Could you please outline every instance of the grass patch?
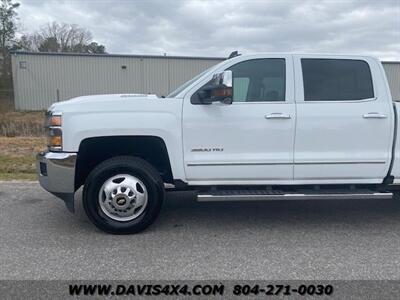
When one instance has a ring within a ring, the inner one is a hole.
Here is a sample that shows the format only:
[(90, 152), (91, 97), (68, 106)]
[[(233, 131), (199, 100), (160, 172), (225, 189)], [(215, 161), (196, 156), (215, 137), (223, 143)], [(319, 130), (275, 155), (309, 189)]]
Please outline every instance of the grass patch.
[(31, 180), (36, 180), (36, 169), (35, 165), (36, 159), (36, 154), (41, 151), (45, 150), (46, 140), (44, 137), (0, 137), (0, 180), (24, 179)]
[(0, 181), (4, 181), (21, 180), (35, 181), (37, 180), (37, 176), (36, 174), (24, 173), (0, 173)]
[(0, 110), (0, 136), (8, 137), (25, 136), (32, 136), (37, 137), (44, 136), (45, 132), (44, 125), (44, 111), (34, 112), (4, 111)]
[(0, 105), (0, 180), (36, 180), (36, 169), (35, 165), (36, 159), (36, 154), (41, 151), (45, 150), (46, 141), (44, 127), (44, 111), (34, 112), (19, 112), (10, 110), (6, 107)]

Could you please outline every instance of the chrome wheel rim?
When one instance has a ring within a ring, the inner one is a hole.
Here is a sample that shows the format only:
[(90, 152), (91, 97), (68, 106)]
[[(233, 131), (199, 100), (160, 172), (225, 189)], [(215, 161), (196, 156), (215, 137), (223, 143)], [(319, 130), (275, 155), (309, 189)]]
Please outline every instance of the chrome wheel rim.
[(147, 206), (148, 198), (148, 193), (146, 187), (140, 179), (132, 175), (126, 174), (118, 174), (106, 180), (100, 189), (98, 199), (100, 208), (105, 215), (114, 220), (124, 222), (133, 220), (141, 215)]

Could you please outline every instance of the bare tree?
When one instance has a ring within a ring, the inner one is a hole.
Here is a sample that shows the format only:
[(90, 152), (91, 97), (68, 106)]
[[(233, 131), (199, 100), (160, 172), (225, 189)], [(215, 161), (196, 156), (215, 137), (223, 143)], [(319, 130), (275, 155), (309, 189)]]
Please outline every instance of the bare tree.
[(56, 22), (48, 24), (29, 37), (31, 50), (43, 52), (67, 52), (90, 53), (105, 53), (105, 47), (94, 42), (90, 31), (75, 24), (60, 24)]
[(15, 41), (15, 42), (12, 47), (11, 50), (19, 50), (30, 51), (32, 48), (32, 40), (30, 36), (26, 35), (22, 35), (19, 40)]

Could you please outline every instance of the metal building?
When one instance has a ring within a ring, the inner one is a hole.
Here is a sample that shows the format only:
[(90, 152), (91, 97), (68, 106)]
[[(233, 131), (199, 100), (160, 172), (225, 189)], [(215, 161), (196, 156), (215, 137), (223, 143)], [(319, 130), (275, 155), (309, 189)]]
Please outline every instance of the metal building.
[(164, 56), (128, 55), (102, 55), (43, 53), (15, 52), (12, 56), (12, 65), (15, 108), (19, 110), (43, 110), (49, 107), (52, 103), (83, 95), (119, 93), (153, 93), (159, 96), (165, 96), (183, 83), (209, 67), (221, 61), (221, 58)]
[[(225, 58), (169, 56), (127, 55), (99, 55), (16, 52), (12, 54), (12, 62), (15, 108), (19, 110), (44, 110), (54, 102), (61, 101), (77, 96), (95, 94), (124, 93), (153, 93), (159, 96), (166, 95), (184, 82), (211, 66), (223, 60)], [(383, 62), (391, 90), (393, 99), (400, 100), (400, 62)]]
[(393, 100), (398, 101), (400, 101), (400, 61), (386, 61), (388, 62), (383, 62), (383, 66), (385, 70), (390, 88)]

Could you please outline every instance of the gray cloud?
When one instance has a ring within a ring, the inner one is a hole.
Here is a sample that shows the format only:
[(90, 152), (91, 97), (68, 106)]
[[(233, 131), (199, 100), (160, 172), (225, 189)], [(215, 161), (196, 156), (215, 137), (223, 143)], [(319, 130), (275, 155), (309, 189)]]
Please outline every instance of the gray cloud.
[(105, 45), (109, 53), (162, 54), (179, 55), (225, 56), (235, 49), (243, 53), (268, 52), (321, 52), (371, 54), (387, 60), (400, 60), (400, 0), (378, 1), (343, 0), (339, 1), (320, 0), (316, 1), (257, 1), (253, 0), (185, 1), (148, 0), (130, 1), (126, 0), (112, 1), (107, 0), (65, 1), (35, 1), (21, 0), (21, 6), (19, 10), (20, 21), (25, 31), (30, 32), (37, 30), (43, 24), (53, 21), (78, 24), (92, 31), (95, 40)]

